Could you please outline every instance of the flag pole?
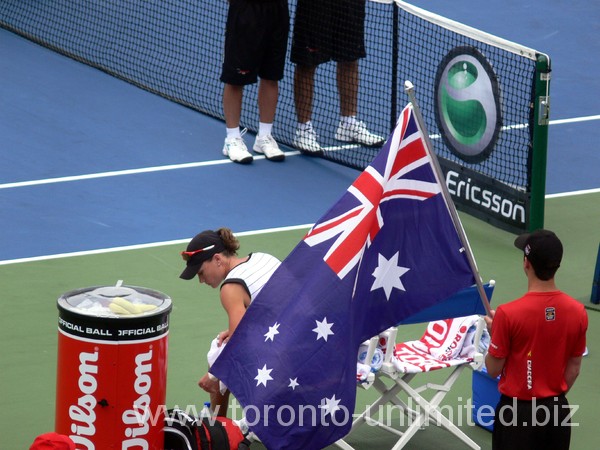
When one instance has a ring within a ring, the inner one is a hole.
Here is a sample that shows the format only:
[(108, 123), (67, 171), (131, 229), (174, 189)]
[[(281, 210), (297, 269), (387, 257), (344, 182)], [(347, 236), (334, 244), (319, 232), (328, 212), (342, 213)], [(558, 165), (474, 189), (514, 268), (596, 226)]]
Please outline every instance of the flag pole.
[(426, 148), (431, 158), (437, 180), (441, 188), (442, 193), (456, 230), (463, 245), (471, 269), (473, 273), (481, 300), (488, 316), (491, 316), (491, 307), (480, 276), (478, 270), (474, 256), (454, 203), (447, 188), (439, 162), (433, 148), (418, 104), (415, 95), (414, 85), (408, 80), (403, 84), (408, 95), (414, 111), (417, 122), (422, 132), (424, 140), (426, 144)]

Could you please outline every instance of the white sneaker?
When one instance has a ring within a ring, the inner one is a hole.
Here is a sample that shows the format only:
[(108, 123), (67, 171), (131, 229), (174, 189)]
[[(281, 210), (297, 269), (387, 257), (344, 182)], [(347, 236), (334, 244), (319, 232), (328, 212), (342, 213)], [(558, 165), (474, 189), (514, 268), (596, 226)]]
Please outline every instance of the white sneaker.
[(319, 144), (317, 140), (317, 135), (313, 128), (309, 127), (308, 129), (302, 130), (298, 128), (296, 131), (295, 137), (292, 144), (302, 152), (311, 155), (318, 155), (322, 154), (323, 150)]
[(242, 164), (248, 164), (252, 162), (254, 157), (250, 154), (242, 137), (236, 137), (234, 138), (226, 138), (223, 149), (223, 154), (229, 157), (231, 161)]
[(335, 137), (337, 140), (347, 142), (353, 142), (368, 146), (382, 146), (385, 140), (382, 136), (371, 133), (366, 127), (365, 123), (361, 121), (356, 121), (348, 126), (340, 121)]
[(262, 137), (257, 136), (254, 144), (253, 149), (256, 153), (264, 154), (266, 158), (271, 161), (283, 161), (285, 158), (285, 153), (279, 148), (277, 143), (273, 137), (269, 134)]

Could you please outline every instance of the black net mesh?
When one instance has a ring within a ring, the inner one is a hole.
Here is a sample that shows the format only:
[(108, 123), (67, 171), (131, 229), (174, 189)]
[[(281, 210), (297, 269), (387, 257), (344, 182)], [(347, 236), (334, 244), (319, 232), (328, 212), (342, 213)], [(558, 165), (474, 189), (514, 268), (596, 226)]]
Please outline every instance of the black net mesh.
[[(398, 113), (409, 100), (402, 89), (405, 80), (412, 80), (436, 152), (442, 157), (481, 173), (521, 191), (529, 189), (528, 166), (531, 139), (529, 126), (535, 62), (444, 29), (405, 12), (394, 5), (367, 1), (364, 28), (366, 57), (360, 60), (360, 82), (358, 92), (358, 117), (374, 133), (387, 138)], [(70, 1), (4, 0), (0, 3), (0, 25), (32, 40), (150, 91), (222, 120), (222, 97), (223, 83), (219, 82), (228, 5), (227, 1), (109, 0)], [(472, 46), (485, 56), (495, 71), (502, 94), (502, 130), (491, 157), (480, 163), (466, 162), (451, 152), (440, 137), (434, 114), (436, 68), (448, 52), (457, 46)], [(335, 62), (326, 62), (316, 70), (312, 120), (326, 158), (362, 170), (372, 159), (379, 149), (337, 141), (335, 136), (340, 114)], [(294, 66), (289, 59), (298, 0), (291, 0), (289, 4), (291, 20), (285, 75), (280, 85), (280, 100), (273, 134), (279, 142), (292, 145), (297, 124), (294, 102)], [(254, 131), (258, 128), (257, 85), (249, 85), (245, 91), (241, 125)], [(317, 26), (322, 29), (334, 28), (334, 21), (343, 15), (344, 1), (338, 0), (328, 22)], [(328, 2), (316, 0), (323, 9)]]
[[(411, 80), (416, 87), (418, 100), (437, 155), (472, 169), (519, 190), (524, 190), (529, 187), (528, 162), (531, 143), (531, 131), (529, 127), (536, 62), (490, 45), (477, 41), (430, 23), (401, 10), (399, 32), (400, 36), (398, 82), (401, 86), (405, 78)], [(450, 151), (444, 141), (439, 137), (441, 133), (435, 119), (435, 99), (436, 69), (447, 54), (458, 47), (470, 47), (481, 53), (494, 69), (502, 97), (501, 112), (502, 126), (496, 146), (487, 159), (478, 163), (465, 162)]]

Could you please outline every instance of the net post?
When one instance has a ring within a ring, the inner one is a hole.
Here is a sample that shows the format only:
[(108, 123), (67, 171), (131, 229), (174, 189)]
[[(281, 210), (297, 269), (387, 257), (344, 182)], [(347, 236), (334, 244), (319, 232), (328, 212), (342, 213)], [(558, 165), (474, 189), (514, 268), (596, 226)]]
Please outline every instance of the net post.
[(546, 171), (547, 159), (548, 129), (550, 110), (550, 104), (549, 87), (551, 70), (549, 57), (544, 54), (537, 54), (534, 88), (534, 109), (532, 143), (531, 176), (531, 190), (530, 219), (528, 225), (528, 231), (532, 231), (544, 227)]
[(468, 262), (473, 274), (478, 292), (487, 315), (491, 317), (491, 307), (480, 276), (478, 270), (474, 256), (454, 203), (448, 190), (442, 170), (432, 145), (418, 104), (414, 92), (414, 85), (409, 81), (405, 81), (404, 88), (409, 97), (417, 123), (423, 134), (426, 149), (431, 159), (435, 175), (441, 188), (441, 192), (446, 204), (454, 225), (464, 249)]

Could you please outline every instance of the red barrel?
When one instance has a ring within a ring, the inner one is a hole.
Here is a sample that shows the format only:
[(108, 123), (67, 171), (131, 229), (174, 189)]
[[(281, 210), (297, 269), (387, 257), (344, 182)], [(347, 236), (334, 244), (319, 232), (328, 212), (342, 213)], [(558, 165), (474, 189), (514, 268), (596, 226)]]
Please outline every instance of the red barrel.
[(167, 347), (169, 316), (172, 306), (170, 298), (159, 292), (144, 288), (129, 286), (103, 286), (70, 291), (59, 298), (57, 386), (56, 403), (56, 432), (70, 436), (78, 449), (162, 450), (163, 445), (163, 423), (166, 397)]

